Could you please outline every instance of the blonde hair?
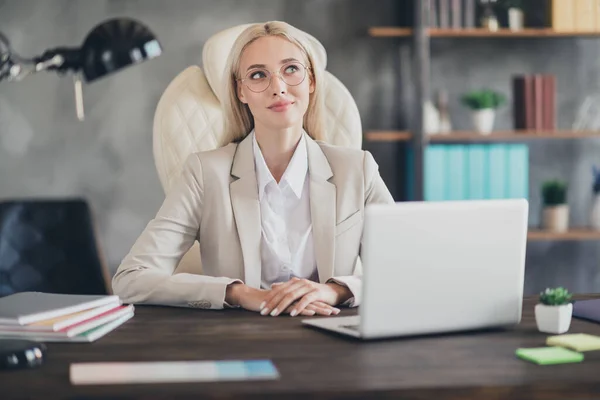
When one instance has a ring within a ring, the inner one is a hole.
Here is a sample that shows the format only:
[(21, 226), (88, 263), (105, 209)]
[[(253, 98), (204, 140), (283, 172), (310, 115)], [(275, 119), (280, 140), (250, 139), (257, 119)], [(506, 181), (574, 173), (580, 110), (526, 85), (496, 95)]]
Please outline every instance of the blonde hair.
[(224, 144), (241, 141), (254, 129), (254, 119), (248, 106), (240, 101), (237, 94), (237, 82), (241, 56), (246, 47), (259, 38), (269, 36), (279, 36), (298, 46), (306, 58), (309, 67), (308, 74), (314, 83), (314, 91), (310, 94), (308, 107), (303, 119), (303, 128), (314, 140), (321, 140), (325, 138), (323, 117), (324, 109), (322, 81), (324, 73), (322, 66), (317, 65), (316, 58), (312, 53), (311, 46), (307, 44), (307, 40), (303, 32), (284, 22), (276, 21), (271, 21), (264, 23), (254, 24), (243, 31), (236, 40), (229, 55), (225, 72), (225, 83), (223, 104), (224, 114)]

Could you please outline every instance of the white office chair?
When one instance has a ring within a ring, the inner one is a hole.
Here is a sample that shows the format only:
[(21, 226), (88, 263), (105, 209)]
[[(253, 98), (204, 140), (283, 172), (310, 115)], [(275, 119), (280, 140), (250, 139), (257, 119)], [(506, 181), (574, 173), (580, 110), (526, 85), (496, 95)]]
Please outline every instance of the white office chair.
[[(168, 191), (175, 178), (179, 175), (186, 159), (193, 152), (212, 150), (222, 143), (223, 125), (223, 116), (221, 104), (224, 73), (227, 57), (237, 37), (249, 24), (229, 28), (214, 35), (204, 44), (202, 57), (203, 70), (197, 66), (191, 66), (182, 71), (168, 86), (159, 100), (154, 118), (153, 133), (153, 151), (156, 168), (164, 191)], [(362, 148), (362, 128), (358, 109), (354, 100), (344, 85), (326, 70), (324, 76), (326, 115), (325, 119), (327, 136), (325, 142), (356, 148)], [(201, 273), (201, 267), (199, 247), (197, 241), (179, 264), (176, 273)], [(319, 41), (309, 34), (304, 33), (321, 65), (326, 68), (326, 51)]]

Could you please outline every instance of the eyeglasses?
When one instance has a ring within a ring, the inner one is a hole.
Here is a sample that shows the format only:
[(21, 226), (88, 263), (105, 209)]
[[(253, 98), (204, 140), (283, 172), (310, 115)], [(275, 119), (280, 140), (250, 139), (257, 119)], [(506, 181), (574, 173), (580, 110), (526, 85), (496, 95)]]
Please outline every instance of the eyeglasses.
[[(273, 75), (268, 69), (258, 68), (248, 72), (244, 78), (236, 80), (244, 83), (248, 88), (250, 90), (257, 93), (265, 91), (270, 86)], [(293, 86), (300, 85), (306, 77), (309, 68), (298, 62), (289, 62), (291, 63), (284, 64), (277, 73), (277, 74), (286, 85)]]

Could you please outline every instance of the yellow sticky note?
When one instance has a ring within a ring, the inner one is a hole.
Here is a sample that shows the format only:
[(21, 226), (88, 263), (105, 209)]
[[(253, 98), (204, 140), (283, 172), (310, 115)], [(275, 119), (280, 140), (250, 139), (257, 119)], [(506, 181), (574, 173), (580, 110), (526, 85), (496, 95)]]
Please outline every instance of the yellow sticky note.
[(571, 349), (577, 351), (587, 351), (600, 350), (600, 337), (598, 336), (586, 334), (565, 334), (563, 335), (551, 336), (547, 338), (546, 344), (549, 346), (559, 346)]

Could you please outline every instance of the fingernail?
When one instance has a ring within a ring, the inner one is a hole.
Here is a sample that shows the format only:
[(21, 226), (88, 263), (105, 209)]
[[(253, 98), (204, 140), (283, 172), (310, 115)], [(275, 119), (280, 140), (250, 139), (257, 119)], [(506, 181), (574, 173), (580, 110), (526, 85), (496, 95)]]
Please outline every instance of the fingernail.
[(315, 315), (315, 311), (311, 310), (307, 310), (306, 312), (307, 312), (309, 316), (311, 316)]
[(274, 316), (276, 315), (278, 311), (276, 307), (271, 313), (271, 314), (269, 315)]
[(333, 308), (333, 309), (335, 313), (336, 314), (340, 313), (341, 310), (337, 308)]
[(267, 315), (269, 310), (266, 308), (264, 309), (262, 309), (260, 313), (262, 314), (260, 315)]
[(260, 304), (259, 309), (261, 310), (265, 307), (266, 303), (266, 301), (264, 301)]
[(290, 315), (293, 317), (297, 314), (297, 309), (296, 311), (295, 309), (291, 311)]

